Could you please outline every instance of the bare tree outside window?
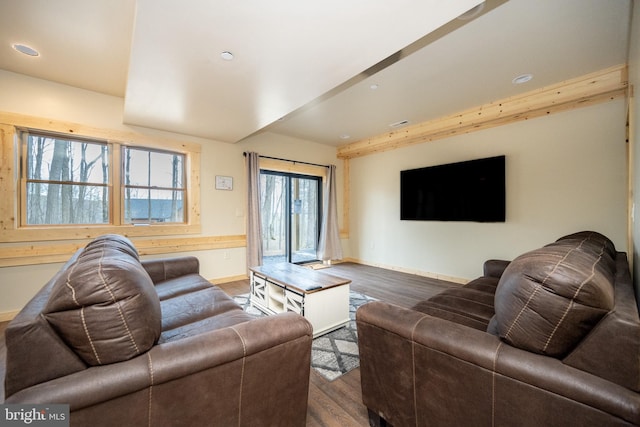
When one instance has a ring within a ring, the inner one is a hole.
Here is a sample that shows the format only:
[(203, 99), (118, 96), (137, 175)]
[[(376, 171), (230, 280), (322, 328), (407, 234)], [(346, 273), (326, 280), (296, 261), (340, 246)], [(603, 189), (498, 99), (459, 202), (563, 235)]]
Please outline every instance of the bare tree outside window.
[[(106, 143), (68, 139), (57, 136), (33, 133), (26, 133), (26, 197), (26, 225), (98, 224), (109, 223), (109, 181), (108, 147)], [(98, 163), (102, 167), (95, 167)]]

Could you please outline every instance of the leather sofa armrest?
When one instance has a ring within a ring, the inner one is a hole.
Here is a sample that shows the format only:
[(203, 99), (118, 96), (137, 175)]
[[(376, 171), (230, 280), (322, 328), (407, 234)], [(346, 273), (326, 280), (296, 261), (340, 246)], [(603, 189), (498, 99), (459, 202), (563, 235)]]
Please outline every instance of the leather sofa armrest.
[[(153, 396), (160, 396), (163, 390), (171, 395), (195, 393), (199, 390), (212, 388), (211, 394), (222, 400), (229, 399), (233, 408), (233, 398), (239, 391), (230, 385), (241, 381), (245, 384), (265, 383), (278, 390), (276, 394), (287, 395), (287, 387), (298, 393), (295, 384), (308, 385), (312, 332), (311, 324), (301, 316), (293, 313), (285, 313), (275, 316), (262, 317), (247, 322), (154, 346), (150, 351), (130, 360), (109, 365), (97, 366), (24, 389), (7, 398), (6, 403), (40, 402), (69, 404), (72, 412), (130, 395), (153, 386)], [(219, 373), (218, 382), (209, 385), (211, 378), (204, 373), (215, 371)], [(194, 395), (190, 397), (181, 396), (180, 400), (188, 407), (190, 399), (196, 401), (202, 397)], [(286, 388), (278, 377), (289, 377)], [(183, 383), (182, 387), (176, 388), (179, 382)], [(244, 390), (245, 396), (251, 392)]]
[[(382, 350), (381, 345), (389, 345), (389, 340), (403, 340), (411, 343), (412, 348), (414, 343), (442, 351), (486, 369), (492, 369), (496, 350), (501, 344), (499, 338), (485, 332), (446, 320), (434, 317), (424, 313), (382, 302), (376, 301), (361, 306), (356, 313), (361, 359), (363, 360), (362, 352), (375, 351), (376, 347), (383, 357), (389, 360), (390, 353), (401, 353), (392, 351), (394, 344), (390, 344), (388, 349)], [(410, 361), (406, 354), (399, 355), (401, 360)]]
[(182, 256), (180, 257), (176, 257), (145, 260), (141, 260), (141, 264), (151, 278), (154, 284), (174, 278), (190, 274), (199, 274), (199, 261), (197, 257), (191, 256)]
[(510, 261), (504, 260), (498, 260), (493, 259), (485, 261), (483, 268), (483, 275), (490, 277), (500, 278), (508, 265), (509, 265)]
[[(356, 313), (359, 347), (362, 396), (363, 402), (371, 412), (378, 415), (392, 425), (418, 425), (416, 414), (420, 410), (422, 393), (415, 385), (431, 381), (434, 378), (447, 378), (453, 374), (457, 382), (469, 384), (469, 390), (473, 390), (474, 384), (468, 383), (470, 378), (457, 372), (434, 370), (433, 375), (423, 376), (416, 372), (416, 368), (429, 368), (430, 362), (415, 362), (417, 348), (428, 345), (430, 340), (447, 339), (435, 336), (445, 330), (445, 334), (450, 335), (447, 326), (451, 325), (454, 329), (478, 339), (479, 343), (469, 342), (469, 336), (464, 344), (450, 340), (447, 346), (449, 353), (453, 348), (463, 353), (482, 369), (492, 366), (492, 354), (498, 345), (497, 338), (483, 332), (431, 316), (427, 314), (382, 302), (371, 302), (360, 307)], [(444, 408), (450, 406), (449, 394), (436, 384), (434, 390), (429, 392), (431, 399), (437, 402), (442, 408), (431, 414), (437, 416), (438, 412), (454, 412)], [(461, 420), (427, 419), (421, 424), (446, 425), (454, 425)], [(482, 425), (485, 420), (471, 420), (465, 424), (472, 425)], [(457, 399), (465, 400), (472, 399), (464, 394)], [(440, 398), (434, 399), (435, 395), (444, 394)]]
[[(609, 424), (614, 420), (640, 424), (640, 396), (635, 392), (599, 377), (563, 364), (561, 360), (533, 353), (510, 346), (491, 334), (411, 310), (380, 302), (371, 302), (357, 310), (357, 318), (363, 401), (369, 409), (380, 415), (393, 425), (415, 425), (417, 419), (435, 424), (513, 424), (529, 418), (541, 425), (550, 420), (536, 420), (529, 411), (536, 407), (557, 407), (560, 413), (573, 418), (577, 425), (587, 417), (584, 425), (596, 425), (600, 416), (600, 425)], [(443, 405), (441, 400), (433, 396), (441, 396), (448, 404)], [(495, 418), (496, 414), (507, 418)]]

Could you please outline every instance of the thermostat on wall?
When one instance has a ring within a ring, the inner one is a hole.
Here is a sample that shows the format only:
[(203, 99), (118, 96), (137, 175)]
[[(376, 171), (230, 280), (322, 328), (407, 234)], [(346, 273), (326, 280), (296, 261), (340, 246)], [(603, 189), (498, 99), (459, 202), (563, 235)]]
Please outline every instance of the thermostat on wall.
[(215, 187), (216, 189), (221, 190), (232, 190), (233, 188), (233, 178), (228, 176), (216, 176)]

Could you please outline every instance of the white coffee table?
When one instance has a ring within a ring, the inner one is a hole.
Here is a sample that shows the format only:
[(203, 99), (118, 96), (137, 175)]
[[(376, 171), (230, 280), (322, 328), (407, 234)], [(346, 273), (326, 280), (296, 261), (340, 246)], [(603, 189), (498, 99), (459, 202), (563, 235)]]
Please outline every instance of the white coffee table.
[(326, 272), (303, 267), (289, 263), (277, 263), (250, 268), (250, 301), (252, 305), (267, 314), (275, 314), (290, 311), (303, 315), (312, 324), (314, 338), (348, 324), (349, 320), (349, 288), (350, 280), (334, 276)]

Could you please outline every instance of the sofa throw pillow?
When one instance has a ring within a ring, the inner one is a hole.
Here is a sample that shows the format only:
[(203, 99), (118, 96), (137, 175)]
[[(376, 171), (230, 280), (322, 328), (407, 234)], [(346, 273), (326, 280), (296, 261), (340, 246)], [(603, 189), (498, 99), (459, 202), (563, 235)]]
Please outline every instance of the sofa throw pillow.
[(87, 245), (76, 261), (55, 283), (43, 314), (61, 337), (87, 364), (92, 366), (113, 363), (129, 359), (149, 350), (159, 338), (161, 330), (161, 317), (160, 304), (151, 279), (138, 260), (135, 248), (120, 237), (103, 237)]
[(538, 353), (560, 358), (569, 353), (614, 305), (614, 290), (613, 286), (615, 273), (605, 242), (595, 245), (591, 242), (585, 244), (586, 237), (560, 241), (522, 255), (511, 262), (503, 274), (495, 294), (495, 317), (489, 326), (505, 341), (516, 347)]

